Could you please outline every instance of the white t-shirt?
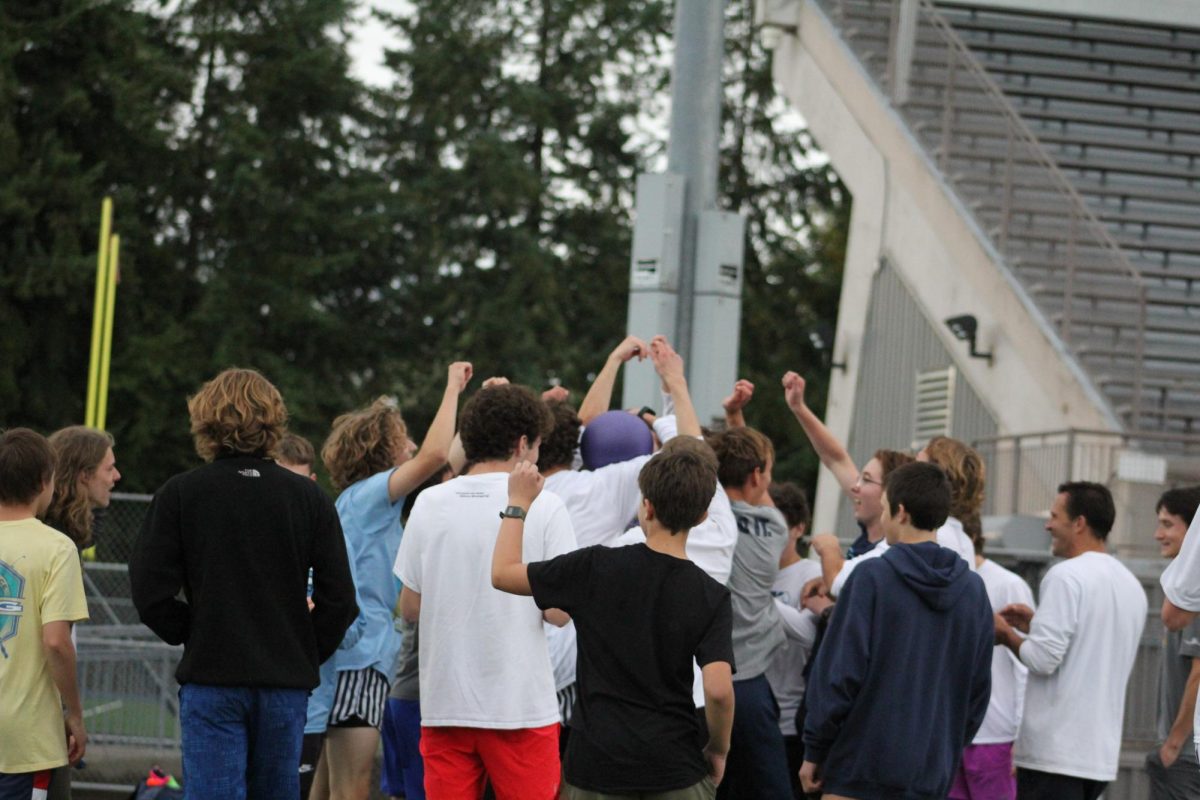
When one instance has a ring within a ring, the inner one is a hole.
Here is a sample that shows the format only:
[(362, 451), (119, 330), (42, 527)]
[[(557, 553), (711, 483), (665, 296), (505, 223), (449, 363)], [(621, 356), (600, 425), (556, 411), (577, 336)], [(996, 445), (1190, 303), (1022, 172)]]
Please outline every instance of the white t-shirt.
[[(1195, 532), (1200, 529), (1200, 513), (1197, 513), (1189, 527), (1179, 554), (1168, 565), (1160, 577), (1160, 583), (1166, 598), (1174, 605), (1182, 610), (1192, 612), (1200, 612), (1200, 535)], [(1195, 711), (1193, 734), (1198, 753), (1200, 751), (1200, 702)]]
[[(1014, 742), (1019, 731), (1024, 708), (1025, 690), (1028, 670), (1006, 646), (995, 646), (992, 658), (992, 689), (987, 712), (983, 722), (972, 743), (976, 745)], [(1021, 603), (1035, 609), (1033, 594), (1026, 581), (1017, 574), (990, 560), (984, 560), (977, 570), (984, 583), (993, 611), (998, 612), (1009, 604)]]
[(810, 654), (817, 630), (817, 617), (808, 610), (800, 608), (801, 591), (805, 583), (821, 576), (821, 563), (808, 559), (803, 559), (779, 570), (772, 589), (787, 637), (783, 646), (776, 651), (765, 673), (779, 707), (779, 727), (784, 736), (796, 736), (795, 714), (804, 696), (805, 684), (803, 672)]
[[(937, 541), (939, 545), (955, 551), (966, 561), (971, 571), (976, 571), (973, 543), (964, 531), (961, 522), (952, 516), (937, 531)], [(879, 541), (873, 549), (859, 556), (846, 560), (831, 586), (830, 593), (835, 597), (840, 594), (842, 588), (857, 564), (867, 559), (881, 557), (889, 547), (888, 542), (884, 539)]]
[[(423, 725), (507, 729), (542, 727), (560, 720), (541, 613), (531, 598), (501, 592), (491, 586), (491, 562), (500, 523), (499, 513), (508, 503), (508, 472), (462, 476), (424, 491), (414, 504), (396, 562), (395, 575), (411, 590), (421, 594), (419, 666)], [(555, 494), (543, 491), (531, 506), (524, 526), (523, 559), (526, 563), (549, 559), (575, 549), (574, 532), (565, 506)]]
[(545, 488), (560, 497), (567, 507), (575, 532), (577, 545), (581, 548), (596, 545), (611, 545), (632, 523), (636, 524), (640, 495), (638, 476), (642, 468), (651, 457), (647, 455), (608, 465), (593, 471), (561, 471), (548, 476), (545, 481)]
[(1023, 768), (1099, 781), (1111, 781), (1117, 777), (1126, 687), (1147, 615), (1147, 595), (1135, 576), (1118, 560), (1104, 553), (1088, 552), (1051, 566), (1042, 581), (1039, 608), (1033, 619), (1029, 635), (1020, 649), (1020, 659), (1029, 669), (1024, 717), (1014, 749), (1014, 763)]
[[(688, 558), (712, 578), (723, 585), (727, 584), (731, 575), (733, 555), (738, 536), (737, 525), (729, 500), (722, 486), (718, 483), (705, 520), (690, 530), (685, 550)], [(705, 705), (701, 669), (694, 663), (693, 701), (698, 709)], [(627, 531), (616, 542), (617, 547), (645, 542), (645, 533), (638, 527)]]
[(1190, 525), (1178, 556), (1169, 564), (1161, 575), (1160, 582), (1166, 597), (1175, 606), (1185, 611), (1200, 612), (1200, 536), (1195, 533), (1200, 527), (1200, 513), (1198, 513)]

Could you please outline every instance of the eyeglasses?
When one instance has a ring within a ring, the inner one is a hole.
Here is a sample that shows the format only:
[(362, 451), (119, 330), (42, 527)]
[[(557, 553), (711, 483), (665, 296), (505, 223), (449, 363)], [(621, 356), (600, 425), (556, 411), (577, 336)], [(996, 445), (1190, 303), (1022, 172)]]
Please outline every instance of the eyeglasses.
[(873, 485), (882, 486), (882, 481), (876, 480), (872, 478), (864, 473), (860, 473), (856, 481), (856, 485), (862, 486), (863, 485)]

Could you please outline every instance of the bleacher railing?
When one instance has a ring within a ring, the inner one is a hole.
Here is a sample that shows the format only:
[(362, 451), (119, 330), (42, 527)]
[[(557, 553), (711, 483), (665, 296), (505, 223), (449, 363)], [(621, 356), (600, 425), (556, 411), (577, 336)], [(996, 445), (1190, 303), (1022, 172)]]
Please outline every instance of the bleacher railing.
[[(1074, 331), (1076, 324), (1087, 324), (1089, 313), (1110, 313), (1122, 307), (1132, 312), (1127, 331), (1132, 334), (1132, 397), (1126, 427), (1131, 433), (1143, 430), (1143, 387), (1146, 344), (1147, 284), (977, 58), (929, 0), (818, 0), (857, 55), (912, 125), (930, 135), (921, 137), (947, 181), (969, 208), (975, 208), (978, 219), (1007, 266), (1030, 286), (1065, 345), (1078, 357), (1084, 355)], [(1042, 196), (1064, 211), (1069, 223), (1060, 235), (1035, 247), (1022, 239), (1022, 226), (1031, 227), (1035, 212), (1022, 209), (1017, 193)], [(922, 75), (938, 82), (934, 126), (906, 111), (917, 43), (922, 47), (922, 63), (928, 66), (931, 49), (939, 67)], [(965, 178), (978, 178), (979, 163), (986, 163), (987, 190), (973, 194), (965, 188)], [(880, 54), (878, 31), (863, 29), (863, 23), (886, 26), (887, 51)], [(1001, 142), (998, 150), (980, 147), (984, 141)], [(993, 209), (996, 215), (990, 220), (980, 209)], [(974, 166), (959, 170), (968, 158)]]

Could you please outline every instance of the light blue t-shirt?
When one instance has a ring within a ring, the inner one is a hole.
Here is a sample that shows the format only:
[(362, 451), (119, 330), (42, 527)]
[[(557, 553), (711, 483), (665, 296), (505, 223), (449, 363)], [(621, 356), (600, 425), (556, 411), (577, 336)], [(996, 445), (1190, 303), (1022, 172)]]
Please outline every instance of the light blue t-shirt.
[(353, 484), (345, 489), (337, 499), (336, 506), (343, 529), (348, 555), (354, 569), (359, 616), (354, 625), (361, 626), (361, 635), (355, 643), (345, 639), (334, 657), (337, 672), (373, 668), (382, 674), (390, 685), (401, 644), (401, 636), (394, 628), (393, 611), (399, 596), (399, 587), (392, 574), (403, 531), (400, 520), (404, 497), (399, 498), (393, 503), (389, 498), (388, 481), (393, 470), (389, 469)]

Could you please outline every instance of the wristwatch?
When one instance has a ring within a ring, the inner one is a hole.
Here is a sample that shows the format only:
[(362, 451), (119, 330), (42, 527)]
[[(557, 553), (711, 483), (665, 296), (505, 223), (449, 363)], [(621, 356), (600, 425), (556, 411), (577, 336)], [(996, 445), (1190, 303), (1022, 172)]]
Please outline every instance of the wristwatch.
[(505, 508), (499, 515), (501, 519), (507, 518), (511, 518), (523, 520), (526, 518), (526, 510), (518, 506), (513, 505)]

